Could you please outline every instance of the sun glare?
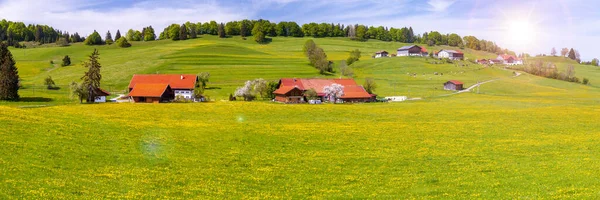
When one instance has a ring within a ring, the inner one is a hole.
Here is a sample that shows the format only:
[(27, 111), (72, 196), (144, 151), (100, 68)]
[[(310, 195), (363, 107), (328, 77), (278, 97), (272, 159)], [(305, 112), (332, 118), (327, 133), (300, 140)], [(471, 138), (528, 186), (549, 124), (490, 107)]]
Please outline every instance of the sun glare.
[(509, 32), (505, 35), (510, 38), (507, 39), (514, 45), (521, 46), (525, 46), (529, 45), (533, 43), (536, 37), (536, 30), (533, 24), (525, 20), (514, 20), (516, 21), (511, 21), (507, 26), (507, 32)]

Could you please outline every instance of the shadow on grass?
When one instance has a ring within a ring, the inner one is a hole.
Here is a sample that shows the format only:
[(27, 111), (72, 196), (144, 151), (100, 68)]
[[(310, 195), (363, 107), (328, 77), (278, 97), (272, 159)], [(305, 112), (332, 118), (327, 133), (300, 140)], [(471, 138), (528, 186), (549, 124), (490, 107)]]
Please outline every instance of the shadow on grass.
[(18, 100), (21, 102), (52, 102), (53, 100), (54, 99), (42, 97), (22, 97)]
[(209, 90), (222, 89), (221, 87), (206, 87), (205, 90)]

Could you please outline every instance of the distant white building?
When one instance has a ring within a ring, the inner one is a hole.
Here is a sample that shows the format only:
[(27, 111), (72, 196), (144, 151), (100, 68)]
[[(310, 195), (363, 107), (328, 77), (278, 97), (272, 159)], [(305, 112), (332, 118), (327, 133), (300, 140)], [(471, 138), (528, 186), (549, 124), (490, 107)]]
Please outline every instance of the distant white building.
[(408, 46), (404, 46), (398, 49), (397, 52), (397, 56), (421, 56), (423, 57), (428, 55), (427, 51), (428, 50), (423, 47), (422, 47), (415, 45), (412, 45)]
[(408, 99), (407, 96), (389, 96), (391, 97), (386, 97), (384, 98), (390, 102), (397, 102), (406, 101)]
[(436, 53), (436, 56), (439, 58), (447, 58), (453, 60), (463, 60), (464, 58), (464, 53), (461, 52), (457, 50), (444, 50), (442, 49)]
[(383, 51), (377, 51), (375, 54), (374, 58), (377, 58), (388, 57), (388, 52), (386, 51), (381, 50)]

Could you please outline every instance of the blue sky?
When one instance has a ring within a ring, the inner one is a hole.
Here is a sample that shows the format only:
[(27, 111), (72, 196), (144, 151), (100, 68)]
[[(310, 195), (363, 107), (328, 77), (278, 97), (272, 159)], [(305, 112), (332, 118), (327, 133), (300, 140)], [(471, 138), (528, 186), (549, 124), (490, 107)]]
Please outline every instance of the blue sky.
[(172, 23), (182, 23), (187, 21), (202, 22), (213, 20), (224, 22), (232, 20), (261, 18), (273, 21), (295, 21), (300, 23), (315, 22), (329, 22), (347, 24), (359, 23), (368, 25), (393, 27), (412, 26), (417, 33), (434, 30), (444, 33), (457, 33), (463, 36), (468, 35), (495, 41), (501, 46), (520, 52), (526, 52), (532, 54), (549, 53), (551, 48), (572, 47), (579, 50), (584, 60), (600, 57), (600, 51), (595, 48), (595, 43), (600, 41), (600, 1), (586, 0), (505, 0), (501, 1), (481, 0), (388, 0), (384, 1), (368, 0), (245, 0), (238, 1), (230, 0), (185, 0), (175, 1), (153, 0), (44, 0), (0, 0), (0, 18), (29, 23), (47, 24), (61, 29), (86, 35), (95, 30), (103, 33), (109, 30), (113, 33), (118, 29), (122, 31), (132, 28), (137, 29), (150, 25), (160, 30)]

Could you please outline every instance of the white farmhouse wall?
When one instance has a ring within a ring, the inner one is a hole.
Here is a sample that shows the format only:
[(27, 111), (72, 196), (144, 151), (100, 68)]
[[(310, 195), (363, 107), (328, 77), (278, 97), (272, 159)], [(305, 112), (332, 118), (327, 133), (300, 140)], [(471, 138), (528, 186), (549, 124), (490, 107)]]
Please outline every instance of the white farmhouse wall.
[(186, 99), (192, 99), (192, 98), (194, 94), (193, 95), (193, 90), (174, 90), (175, 96), (181, 96), (185, 98)]
[(98, 96), (96, 97), (94, 102), (101, 103), (107, 102), (106, 101), (106, 96)]

